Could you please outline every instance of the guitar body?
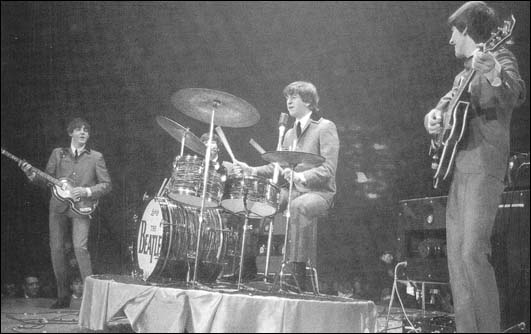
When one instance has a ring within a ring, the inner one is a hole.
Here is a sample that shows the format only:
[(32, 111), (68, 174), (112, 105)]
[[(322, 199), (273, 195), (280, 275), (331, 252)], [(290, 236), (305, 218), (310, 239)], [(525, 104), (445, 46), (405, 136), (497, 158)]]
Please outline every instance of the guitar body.
[(72, 195), (71, 192), (74, 187), (72, 180), (65, 178), (58, 179), (59, 183), (54, 185), (52, 188), (52, 193), (55, 198), (62, 202), (69, 204), (72, 210), (77, 213), (81, 215), (89, 215), (93, 213), (97, 207), (98, 201), (87, 198), (82, 198), (75, 200)]
[[(88, 198), (74, 199), (72, 195), (72, 191), (75, 187), (73, 181), (67, 178), (63, 178), (57, 179), (49, 175), (34, 167), (30, 168), (38, 175), (48, 181), (49, 184), (53, 185), (52, 190), (53, 196), (62, 202), (68, 203), (73, 211), (81, 215), (89, 215), (93, 213), (97, 206), (98, 200)], [(20, 164), (22, 160), (2, 148), (1, 149), (1, 153)]]
[(446, 180), (450, 174), (455, 158), (459, 143), (461, 142), (466, 130), (468, 111), (470, 103), (463, 101), (459, 101), (451, 115), (452, 117), (450, 122), (451, 128), (447, 130), (443, 133), (444, 139), (442, 145), (436, 148), (433, 156), (433, 160), (437, 160), (436, 171), (433, 177), (433, 187), (437, 188), (441, 180)]

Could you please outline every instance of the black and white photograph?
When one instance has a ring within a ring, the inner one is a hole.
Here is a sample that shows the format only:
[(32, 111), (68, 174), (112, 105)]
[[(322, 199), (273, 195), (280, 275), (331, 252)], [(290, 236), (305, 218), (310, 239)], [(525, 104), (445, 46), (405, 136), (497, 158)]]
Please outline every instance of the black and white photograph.
[(197, 332), (202, 333), (480, 333), (530, 333), (530, 315), (530, 2), (512, 1), (1, 1), (1, 333), (133, 333)]

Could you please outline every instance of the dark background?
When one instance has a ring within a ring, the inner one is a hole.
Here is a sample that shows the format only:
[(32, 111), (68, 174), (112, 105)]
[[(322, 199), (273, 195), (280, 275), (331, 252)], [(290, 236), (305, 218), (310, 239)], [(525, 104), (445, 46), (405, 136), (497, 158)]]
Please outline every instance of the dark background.
[[(230, 3), (216, 2), (2, 2), (2, 83), (1, 137), (2, 147), (42, 169), (54, 147), (70, 145), (65, 126), (72, 117), (82, 116), (92, 124), (91, 145), (104, 154), (113, 182), (113, 192), (101, 200), (91, 228), (91, 250), (96, 273), (125, 272), (129, 261), (127, 249), (135, 237), (132, 214), (141, 210), (143, 193), (155, 194), (164, 178), (171, 176), (171, 163), (181, 146), (156, 124), (155, 116), (164, 115), (190, 128), (199, 137), (209, 126), (180, 113), (170, 101), (171, 94), (181, 89), (194, 87), (220, 90), (244, 99), (259, 111), (262, 119), (250, 128), (224, 128), (236, 157), (253, 165), (263, 164), (260, 157), (248, 143), (252, 137), (268, 150), (276, 148), (278, 113), (286, 111), (282, 89), (291, 82), (302, 79), (315, 83), (321, 98), (320, 109), (337, 125), (341, 144), (337, 177), (338, 189), (335, 206), (326, 225), (320, 227), (321, 267), (322, 277), (338, 278), (343, 275), (373, 272), (382, 251), (397, 249), (396, 232), (398, 228), (397, 209), (399, 200), (445, 194), (446, 188), (436, 191), (431, 189), (432, 172), (428, 155), (429, 140), (422, 123), (423, 117), (450, 88), (453, 78), (462, 69), (462, 61), (455, 58), (446, 19), (464, 2), (275, 2)], [(28, 270), (51, 270), (48, 243), (47, 192), (29, 183), (13, 161), (1, 158), (2, 280), (15, 277)], [(489, 2), (504, 18), (513, 12), (517, 20), (512, 49), (519, 61), (522, 78), (529, 84), (529, 2)], [(511, 152), (529, 152), (529, 105), (528, 101), (513, 113)]]

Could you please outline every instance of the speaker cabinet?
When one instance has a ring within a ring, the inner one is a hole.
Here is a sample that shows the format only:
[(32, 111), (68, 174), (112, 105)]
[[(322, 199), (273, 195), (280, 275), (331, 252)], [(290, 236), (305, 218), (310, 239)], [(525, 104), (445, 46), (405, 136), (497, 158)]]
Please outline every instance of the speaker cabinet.
[(502, 328), (507, 328), (520, 322), (530, 323), (530, 288), (529, 284), (530, 260), (530, 207), (529, 190), (505, 192), (502, 196), (502, 200), (499, 206), (491, 240), (492, 244), (492, 263), (495, 271), (500, 297), (500, 303), (502, 322)]
[[(529, 249), (530, 241), (530, 205), (529, 190), (522, 190), (506, 191), (502, 195), (493, 229), (491, 241), (492, 247), (491, 262), (494, 268), (500, 297), (500, 305), (503, 329), (521, 322), (530, 323), (530, 253)], [(446, 230), (445, 226), (446, 196), (441, 197), (423, 198), (400, 201), (400, 210), (399, 214), (400, 226), (399, 240), (403, 254), (409, 264), (402, 275), (413, 280), (449, 282), (446, 253)]]
[(436, 197), (415, 199), (400, 201), (400, 211), (399, 215), (400, 221), (400, 237), (402, 252), (408, 263), (406, 270), (402, 274), (412, 280), (442, 282), (449, 282), (446, 254), (446, 231), (445, 224), (446, 196)]

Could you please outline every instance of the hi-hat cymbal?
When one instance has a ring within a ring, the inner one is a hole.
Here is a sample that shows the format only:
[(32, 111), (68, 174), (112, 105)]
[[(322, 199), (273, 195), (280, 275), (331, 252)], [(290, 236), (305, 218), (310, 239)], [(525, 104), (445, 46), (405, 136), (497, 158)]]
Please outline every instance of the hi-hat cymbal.
[(166, 117), (161, 116), (157, 116), (156, 119), (158, 124), (167, 132), (180, 143), (183, 139), (183, 135), (186, 135), (184, 142), (184, 145), (196, 153), (205, 156), (206, 152), (206, 145), (202, 143), (200, 139), (194, 134), (176, 122)]
[(260, 118), (258, 111), (251, 105), (245, 101), (237, 97), (227, 93), (219, 91), (201, 88), (189, 88), (180, 90), (172, 95), (171, 99), (174, 106), (181, 112), (193, 118), (205, 123), (210, 124), (213, 109), (215, 108), (214, 124), (225, 127), (235, 127), (235, 128), (252, 126), (258, 122)]
[(303, 164), (311, 166), (318, 166), (322, 164), (325, 160), (325, 158), (319, 155), (305, 152), (293, 151), (270, 151), (262, 154), (262, 158), (267, 161), (270, 162), (278, 163), (282, 166), (296, 166), (300, 164)]

